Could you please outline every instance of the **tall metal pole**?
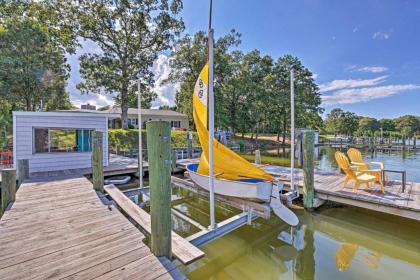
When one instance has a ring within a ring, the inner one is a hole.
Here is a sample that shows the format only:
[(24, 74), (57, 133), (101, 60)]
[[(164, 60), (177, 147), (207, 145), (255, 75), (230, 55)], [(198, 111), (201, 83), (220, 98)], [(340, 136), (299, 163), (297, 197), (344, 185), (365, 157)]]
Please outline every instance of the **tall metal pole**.
[(138, 88), (138, 111), (137, 109), (138, 117), (138, 139), (139, 137), (138, 146), (138, 154), (139, 174), (139, 188), (143, 188), (143, 164), (142, 143), (142, 119), (141, 112), (142, 114), (141, 101), (141, 84), (140, 77), (137, 82)]
[(291, 109), (291, 140), (290, 138), (291, 144), (291, 175), (290, 173), (291, 179), (291, 190), (295, 191), (294, 176), (294, 161), (295, 141), (295, 112), (294, 95), (294, 70), (292, 69), (290, 73), (290, 89)]
[(209, 42), (209, 88), (208, 92), (209, 96), (208, 95), (209, 104), (208, 108), (209, 128), (209, 179), (210, 201), (210, 229), (214, 229), (216, 227), (215, 218), (215, 213), (214, 190), (214, 160), (213, 149), (214, 127), (214, 103), (213, 80), (213, 31), (214, 30), (210, 29), (208, 38)]
[(208, 37), (208, 60), (209, 70), (208, 97), (208, 119), (209, 141), (209, 174), (210, 208), (210, 229), (216, 229), (215, 214), (215, 209), (214, 186), (214, 158), (213, 149), (214, 127), (214, 98), (213, 85), (214, 87), (213, 71), (214, 67), (213, 66), (214, 63), (213, 58), (213, 30), (211, 26), (212, 14), (212, 0), (210, 0), (209, 22)]

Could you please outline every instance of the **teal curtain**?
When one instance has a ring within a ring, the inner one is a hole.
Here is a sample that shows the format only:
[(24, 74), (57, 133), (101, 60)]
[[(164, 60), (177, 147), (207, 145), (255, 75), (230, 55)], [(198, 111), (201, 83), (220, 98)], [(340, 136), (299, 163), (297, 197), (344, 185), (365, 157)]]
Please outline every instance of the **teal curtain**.
[(81, 129), (77, 129), (79, 130), (76, 130), (77, 150), (79, 152), (88, 152), (92, 151), (92, 130)]

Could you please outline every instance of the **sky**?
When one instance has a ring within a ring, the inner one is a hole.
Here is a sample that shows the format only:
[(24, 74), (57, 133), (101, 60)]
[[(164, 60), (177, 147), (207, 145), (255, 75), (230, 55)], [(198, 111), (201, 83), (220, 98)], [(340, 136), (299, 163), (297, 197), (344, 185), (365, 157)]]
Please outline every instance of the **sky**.
[[(322, 106), (325, 110), (324, 116), (332, 109), (337, 107), (361, 115), (379, 118), (391, 118), (406, 114), (420, 115), (420, 1), (384, 0), (356, 0), (350, 1), (328, 0), (213, 0), (213, 26), (216, 38), (227, 33), (233, 28), (242, 34), (242, 42), (239, 49), (245, 52), (258, 48), (263, 55), (268, 54), (275, 59), (286, 54), (296, 55), (313, 74), (322, 94)], [(92, 42), (83, 42), (83, 47), (74, 55), (68, 57), (72, 69), (68, 87), (72, 102), (77, 105), (87, 102), (101, 106), (113, 103), (111, 96), (81, 95), (74, 86), (81, 80), (78, 73), (78, 58), (82, 53), (99, 51)], [(207, 29), (209, 0), (183, 0), (184, 8), (181, 15), (186, 27), (185, 34), (193, 34), (198, 31)], [(155, 87), (158, 97), (153, 106), (172, 105), (179, 85), (161, 85), (159, 81), (165, 79), (170, 71), (167, 54), (161, 53), (153, 67), (157, 80)]]

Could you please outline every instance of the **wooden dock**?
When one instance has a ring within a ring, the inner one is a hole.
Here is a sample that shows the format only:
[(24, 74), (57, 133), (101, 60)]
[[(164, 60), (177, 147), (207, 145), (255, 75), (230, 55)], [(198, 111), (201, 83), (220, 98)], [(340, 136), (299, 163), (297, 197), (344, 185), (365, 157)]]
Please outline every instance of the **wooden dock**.
[[(103, 167), (104, 176), (110, 176), (128, 174), (134, 174), (138, 172), (138, 162), (137, 158), (131, 158), (114, 154), (110, 154), (109, 165)], [(93, 173), (91, 168), (81, 168), (79, 169), (75, 169), (54, 171), (31, 173), (31, 178), (44, 178), (49, 177), (72, 176), (89, 176)], [(146, 172), (148, 171), (148, 162), (144, 161), (143, 164), (143, 171)]]
[(143, 242), (144, 236), (135, 226), (114, 207), (104, 205), (94, 190), (90, 181), (83, 177), (40, 179), (25, 182), (17, 191), (16, 200), (10, 210), (6, 211), (0, 221), (0, 279), (145, 279), (185, 279), (184, 275), (167, 259), (155, 257)]
[[(403, 193), (401, 181), (388, 181), (385, 187), (385, 193), (382, 193), (379, 185), (372, 184), (368, 189), (362, 186), (354, 193), (352, 189), (353, 185), (351, 181), (346, 188), (343, 188), (344, 175), (319, 171), (315, 171), (314, 180), (315, 197), (323, 201), (330, 201), (358, 207), (399, 216), (415, 220), (420, 221), (420, 183), (416, 182), (407, 182), (406, 187)], [(290, 169), (285, 167), (277, 166), (263, 166), (264, 169), (282, 176), (286, 178), (290, 178)], [(295, 174), (295, 181), (302, 194), (303, 178), (303, 173), (301, 169), (296, 169)], [(198, 163), (197, 159), (187, 160), (177, 162), (179, 168), (184, 168), (191, 163)], [(288, 190), (289, 186), (286, 185), (285, 189)]]
[[(373, 184), (368, 188), (361, 186), (355, 193), (352, 188), (354, 182), (349, 182), (346, 188), (343, 187), (344, 179), (344, 175), (328, 172), (315, 171), (314, 180), (315, 197), (322, 200), (331, 201), (363, 208), (375, 211), (386, 213), (420, 221), (420, 183), (414, 182), (407, 182), (406, 187), (403, 193), (401, 181), (388, 181), (385, 187), (385, 193), (382, 193), (379, 184)], [(303, 173), (301, 169), (296, 169), (295, 176), (296, 183), (299, 187), (301, 194), (303, 183)], [(274, 169), (278, 172), (289, 176), (290, 172), (290, 168), (275, 166)]]

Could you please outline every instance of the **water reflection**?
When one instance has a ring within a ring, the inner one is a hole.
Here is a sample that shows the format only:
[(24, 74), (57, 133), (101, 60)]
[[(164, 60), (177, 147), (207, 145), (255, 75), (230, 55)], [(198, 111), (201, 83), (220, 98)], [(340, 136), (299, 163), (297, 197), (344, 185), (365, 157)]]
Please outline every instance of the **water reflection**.
[[(258, 219), (250, 226), (244, 226), (233, 232), (204, 246), (205, 258), (184, 268), (187, 277), (191, 279), (366, 279), (415, 279), (420, 272), (420, 224), (401, 219), (354, 208), (341, 207), (321, 210), (317, 213), (308, 213), (302, 210), (295, 210), (301, 222), (298, 226), (292, 229), (275, 218), (268, 220)], [(208, 223), (208, 200), (187, 196), (184, 201), (176, 206), (179, 211), (205, 224)], [(216, 213), (219, 221), (238, 212), (225, 206), (218, 205)]]
[(336, 253), (336, 265), (339, 271), (346, 271), (348, 270), (350, 266), (350, 262), (351, 262), (358, 248), (358, 245), (349, 243), (342, 243)]

